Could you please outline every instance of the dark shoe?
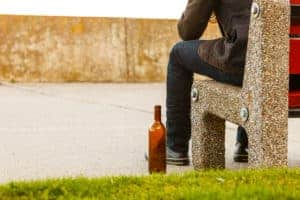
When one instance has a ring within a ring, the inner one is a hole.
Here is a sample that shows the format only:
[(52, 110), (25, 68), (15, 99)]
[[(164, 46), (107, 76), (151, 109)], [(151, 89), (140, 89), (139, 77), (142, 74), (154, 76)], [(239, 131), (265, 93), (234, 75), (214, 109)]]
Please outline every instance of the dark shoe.
[[(181, 153), (175, 152), (172, 150), (168, 148), (167, 149), (167, 155), (166, 162), (168, 165), (185, 166), (189, 165), (190, 163), (189, 156), (188, 158), (188, 153)], [(145, 159), (148, 160), (148, 155), (149, 154), (145, 153)]]
[(248, 162), (248, 147), (245, 145), (243, 145), (239, 142), (237, 142), (235, 146), (234, 156), (233, 158), (235, 162), (241, 162), (243, 163)]
[(176, 152), (172, 150), (169, 148), (167, 148), (167, 159), (166, 161), (168, 165), (185, 166), (189, 165), (190, 163), (190, 162), (189, 158), (188, 153), (182, 153)]

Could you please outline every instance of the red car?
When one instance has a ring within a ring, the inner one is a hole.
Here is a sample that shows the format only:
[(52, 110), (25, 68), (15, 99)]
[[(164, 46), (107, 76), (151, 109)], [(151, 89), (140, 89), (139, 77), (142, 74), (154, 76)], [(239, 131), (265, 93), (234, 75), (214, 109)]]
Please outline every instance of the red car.
[(290, 84), (289, 99), (290, 117), (300, 117), (300, 0), (291, 0), (291, 19), (290, 40)]

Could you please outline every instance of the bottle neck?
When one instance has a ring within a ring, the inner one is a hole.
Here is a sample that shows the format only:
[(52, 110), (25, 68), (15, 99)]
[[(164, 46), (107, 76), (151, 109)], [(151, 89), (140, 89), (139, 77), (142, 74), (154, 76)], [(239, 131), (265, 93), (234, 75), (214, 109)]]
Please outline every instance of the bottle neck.
[(158, 122), (161, 122), (161, 106), (155, 106), (154, 116), (154, 120)]

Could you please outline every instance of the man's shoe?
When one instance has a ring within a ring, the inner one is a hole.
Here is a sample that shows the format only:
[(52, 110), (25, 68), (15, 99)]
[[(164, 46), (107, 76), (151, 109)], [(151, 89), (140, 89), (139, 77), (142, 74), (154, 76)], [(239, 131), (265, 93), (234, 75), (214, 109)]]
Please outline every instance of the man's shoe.
[(188, 154), (189, 153), (184, 153), (176, 152), (167, 147), (167, 158), (166, 160), (167, 164), (171, 165), (182, 166), (186, 166), (190, 164), (190, 160)]
[(248, 148), (247, 146), (242, 144), (239, 142), (237, 142), (235, 146), (234, 156), (233, 158), (235, 162), (241, 162), (243, 163), (248, 162)]
[[(179, 153), (174, 151), (167, 147), (167, 152), (166, 150), (167, 155), (166, 162), (168, 165), (185, 166), (189, 165), (190, 163), (190, 162), (189, 158), (188, 153)], [(148, 160), (148, 155), (149, 154), (145, 153), (145, 159)]]

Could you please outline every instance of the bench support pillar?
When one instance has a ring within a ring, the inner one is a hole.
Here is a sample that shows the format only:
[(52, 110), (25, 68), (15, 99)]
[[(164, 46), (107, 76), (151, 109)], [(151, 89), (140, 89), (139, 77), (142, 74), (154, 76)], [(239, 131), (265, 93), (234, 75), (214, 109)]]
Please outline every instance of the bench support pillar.
[(193, 134), (192, 136), (193, 146), (198, 148), (193, 148), (192, 151), (193, 159), (193, 163), (199, 168), (225, 168), (225, 120), (213, 115), (206, 113), (200, 113), (199, 118), (199, 122), (198, 126), (193, 127), (199, 130), (193, 130), (199, 134)]
[[(235, 88), (228, 85), (217, 83), (215, 81), (205, 82), (195, 82), (193, 87), (199, 90), (199, 97), (192, 105), (192, 142), (193, 164), (196, 169), (207, 168), (225, 168), (224, 150), (225, 120), (235, 123), (245, 128), (249, 139), (249, 167), (273, 167), (286, 166), (288, 163), (287, 159), (288, 117), (288, 88), (289, 66), (289, 39), (290, 11), (289, 0), (253, 0), (253, 6), (252, 10), (245, 70), (244, 80), (242, 88)], [(240, 114), (241, 108), (247, 108), (249, 114), (246, 119)]]

